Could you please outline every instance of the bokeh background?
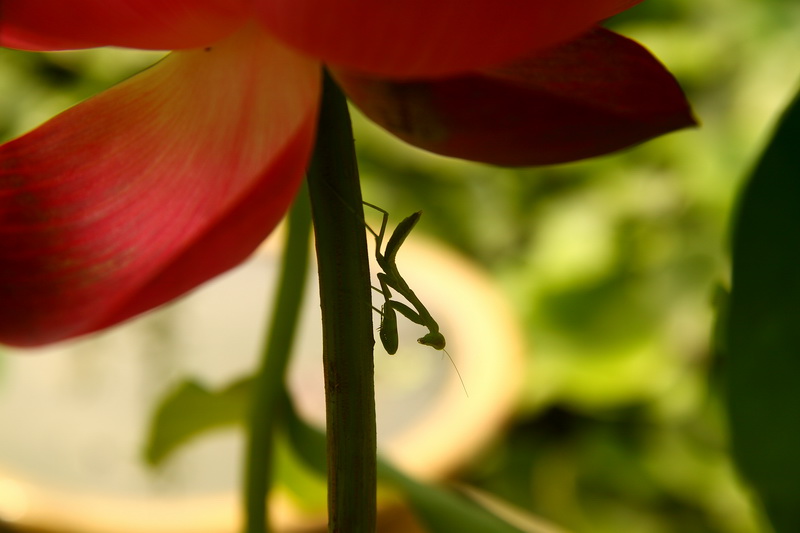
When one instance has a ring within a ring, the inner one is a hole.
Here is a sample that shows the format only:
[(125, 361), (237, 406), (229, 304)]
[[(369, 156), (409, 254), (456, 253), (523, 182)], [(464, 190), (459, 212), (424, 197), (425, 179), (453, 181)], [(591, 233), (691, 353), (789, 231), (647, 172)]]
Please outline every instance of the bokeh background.
[[(581, 533), (754, 533), (766, 530), (730, 462), (721, 398), (725, 361), (712, 342), (716, 299), (728, 276), (727, 228), (737, 193), (780, 112), (800, 83), (800, 4), (792, 0), (649, 0), (610, 21), (609, 26), (647, 46), (670, 68), (685, 89), (702, 125), (697, 129), (675, 133), (627, 151), (589, 161), (544, 168), (508, 169), (451, 160), (423, 153), (397, 142), (356, 114), (354, 118), (365, 198), (395, 214), (425, 210), (419, 229), (487, 271), (511, 304), (525, 336), (525, 374), (511, 420), (484, 450), (454, 476), (569, 530)], [(115, 50), (37, 54), (0, 50), (0, 140), (8, 139), (31, 128), (61, 110), (129, 76), (157, 59), (158, 54)], [(0, 388), (4, 363), (0, 353)]]

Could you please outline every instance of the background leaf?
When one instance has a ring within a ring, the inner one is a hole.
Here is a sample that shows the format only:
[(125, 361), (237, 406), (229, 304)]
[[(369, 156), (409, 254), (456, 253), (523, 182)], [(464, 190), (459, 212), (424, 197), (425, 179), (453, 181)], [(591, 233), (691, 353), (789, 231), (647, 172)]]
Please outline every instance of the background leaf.
[(251, 378), (243, 378), (218, 391), (213, 391), (194, 380), (187, 380), (178, 385), (173, 392), (166, 396), (157, 409), (152, 419), (144, 453), (146, 462), (154, 467), (160, 465), (174, 452), (192, 439), (208, 431), (236, 425), (241, 425), (245, 417), (252, 382)]
[(786, 112), (744, 191), (734, 226), (732, 291), (727, 332), (728, 360), (727, 364), (728, 402), (734, 456), (741, 470), (756, 489), (776, 530), (781, 533), (800, 532), (800, 385), (800, 230), (800, 95)]
[[(420, 483), (406, 476), (392, 467), (385, 461), (378, 459), (378, 477), (381, 482), (387, 483), (395, 489), (401, 492), (416, 516), (430, 533), (451, 533), (455, 531), (463, 533), (524, 533), (510, 525), (480, 506), (453, 492), (431, 485)], [(287, 400), (285, 417), (289, 439), (295, 452), (311, 468), (315, 470), (321, 475), (325, 475), (325, 439), (322, 433), (310, 427), (299, 419)]]

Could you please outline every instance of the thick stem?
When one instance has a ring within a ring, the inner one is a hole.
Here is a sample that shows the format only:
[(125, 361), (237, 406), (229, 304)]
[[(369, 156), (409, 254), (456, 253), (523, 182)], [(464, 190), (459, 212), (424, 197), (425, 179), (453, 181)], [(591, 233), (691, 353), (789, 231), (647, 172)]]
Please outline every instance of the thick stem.
[(323, 330), (323, 357), (325, 380), (327, 429), (329, 532), (346, 533), (369, 533), (375, 531), (376, 473), (376, 444), (371, 293), (362, 201), (349, 114), (345, 97), (326, 73), (318, 127), (317, 142), (308, 177), (319, 269)]
[(279, 278), (277, 283), (278, 293), (275, 301), (271, 323), (264, 346), (261, 365), (253, 384), (253, 394), (247, 430), (247, 442), (244, 491), (245, 525), (244, 532), (249, 533), (264, 533), (269, 530), (267, 507), (267, 497), (272, 477), (272, 465), (274, 434), (280, 403), (283, 399), (285, 376), (304, 292), (308, 263), (311, 224), (309, 204), (304, 185), (293, 206), (289, 216), (289, 229)]

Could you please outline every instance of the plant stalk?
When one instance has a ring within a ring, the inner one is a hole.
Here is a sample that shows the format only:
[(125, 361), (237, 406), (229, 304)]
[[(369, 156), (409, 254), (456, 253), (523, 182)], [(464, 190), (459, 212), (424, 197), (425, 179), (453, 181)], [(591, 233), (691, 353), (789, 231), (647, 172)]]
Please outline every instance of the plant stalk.
[(272, 318), (264, 346), (261, 365), (254, 379), (252, 400), (246, 432), (246, 463), (244, 475), (244, 505), (245, 517), (244, 532), (249, 533), (265, 533), (270, 530), (268, 518), (268, 495), (273, 475), (272, 464), (276, 423), (284, 393), (284, 381), (304, 293), (310, 249), (309, 244), (311, 225), (310, 208), (304, 183), (289, 214), (289, 227), (278, 283), (278, 293), (275, 300)]
[(346, 98), (326, 72), (318, 125), (317, 142), (308, 175), (319, 272), (323, 330), (323, 358), (326, 400), (329, 533), (371, 533), (375, 531), (376, 509), (376, 445), (371, 288), (361, 193), (351, 124)]

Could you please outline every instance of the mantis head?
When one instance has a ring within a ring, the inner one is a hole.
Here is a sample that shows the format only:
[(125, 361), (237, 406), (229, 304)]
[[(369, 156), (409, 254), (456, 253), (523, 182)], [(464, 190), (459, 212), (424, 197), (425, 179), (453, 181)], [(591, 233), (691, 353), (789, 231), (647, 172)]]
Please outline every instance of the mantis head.
[(430, 332), (417, 340), (420, 344), (428, 346), (433, 348), (437, 350), (442, 350), (446, 347), (446, 342), (445, 338), (441, 333), (437, 332)]

